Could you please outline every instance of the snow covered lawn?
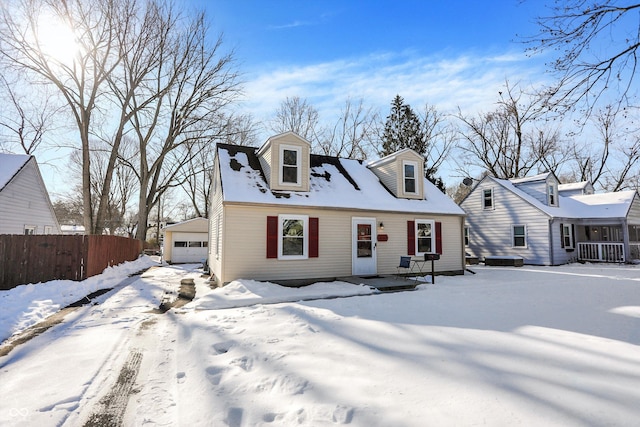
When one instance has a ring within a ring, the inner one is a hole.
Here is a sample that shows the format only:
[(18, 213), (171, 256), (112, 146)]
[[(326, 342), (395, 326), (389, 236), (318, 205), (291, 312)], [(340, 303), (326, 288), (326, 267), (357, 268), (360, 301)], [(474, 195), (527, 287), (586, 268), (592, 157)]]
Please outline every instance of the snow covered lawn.
[[(573, 265), (561, 267), (475, 267), (476, 275), (438, 278), (436, 285), (424, 285), (412, 292), (377, 294), (364, 287), (337, 282), (294, 290), (252, 281), (239, 281), (212, 291), (192, 266), (166, 266), (150, 270), (132, 283), (125, 283), (99, 298), (99, 304), (80, 308), (59, 325), (0, 358), (0, 425), (82, 425), (105, 404), (105, 399), (131, 354), (143, 355), (122, 421), (127, 425), (242, 426), (321, 426), (348, 424), (357, 426), (506, 425), (540, 426), (637, 425), (640, 412), (640, 269), (636, 266)], [(150, 312), (167, 292), (175, 293), (182, 277), (196, 280), (196, 297), (191, 303), (162, 315)], [(32, 305), (38, 300), (36, 291), (24, 295)], [(344, 297), (303, 301), (309, 298), (338, 295)]]

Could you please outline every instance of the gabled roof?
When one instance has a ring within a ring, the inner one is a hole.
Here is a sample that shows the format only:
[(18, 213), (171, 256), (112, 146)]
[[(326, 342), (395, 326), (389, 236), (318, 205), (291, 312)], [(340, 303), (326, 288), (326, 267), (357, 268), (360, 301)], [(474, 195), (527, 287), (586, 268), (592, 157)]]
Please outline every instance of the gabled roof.
[(590, 186), (591, 185), (589, 181), (582, 181), (580, 182), (561, 184), (558, 185), (558, 190), (561, 191), (567, 191), (584, 190)]
[(1, 192), (4, 188), (13, 178), (26, 164), (32, 157), (31, 155), (8, 154), (0, 153), (0, 190)]
[(417, 157), (422, 159), (422, 156), (414, 150), (409, 148), (405, 148), (390, 154), (382, 158), (368, 163), (368, 167), (376, 167), (389, 162), (397, 159), (401, 155), (405, 153), (412, 153)]
[(224, 202), (268, 204), (342, 209), (354, 209), (372, 211), (384, 211), (464, 215), (464, 211), (426, 179), (424, 180), (426, 199), (419, 200), (401, 199), (394, 197), (381, 183), (376, 175), (362, 161), (326, 156), (311, 155), (310, 187), (308, 192), (286, 191), (272, 191), (268, 185), (258, 159), (255, 148), (222, 144), (218, 144), (217, 149)]
[(559, 207), (545, 205), (534, 197), (519, 189), (514, 184), (512, 180), (503, 180), (488, 176), (484, 179), (491, 179), (503, 187), (527, 202), (550, 217), (579, 219), (622, 218), (626, 216), (636, 195), (635, 190), (586, 195), (565, 196), (559, 195)]
[(165, 226), (164, 230), (174, 231), (193, 232), (208, 232), (208, 219), (199, 217), (187, 220), (177, 223)]
[(544, 172), (546, 173), (539, 174), (534, 176), (521, 178), (514, 179), (510, 179), (509, 181), (514, 184), (520, 184), (527, 183), (531, 182), (544, 181), (551, 175), (552, 175), (552, 172)]

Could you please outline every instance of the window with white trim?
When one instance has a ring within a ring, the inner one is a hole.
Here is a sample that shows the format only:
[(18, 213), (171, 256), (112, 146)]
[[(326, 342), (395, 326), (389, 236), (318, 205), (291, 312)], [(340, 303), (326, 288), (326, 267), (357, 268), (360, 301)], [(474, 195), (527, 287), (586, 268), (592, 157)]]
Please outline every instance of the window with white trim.
[(417, 194), (417, 174), (418, 166), (417, 162), (407, 161), (403, 161), (403, 171), (404, 193), (409, 194)]
[(308, 239), (309, 233), (308, 228), (309, 220), (308, 216), (302, 215), (279, 215), (278, 228), (278, 259), (308, 259)]
[(467, 247), (469, 246), (470, 238), (470, 231), (469, 226), (465, 226), (464, 229), (464, 246)]
[(493, 193), (493, 189), (491, 188), (487, 188), (489, 189), (484, 189), (482, 192), (482, 203), (483, 209), (494, 209)]
[(294, 185), (298, 186), (301, 185), (301, 165), (302, 151), (301, 147), (282, 145), (280, 148), (280, 185)]
[(36, 233), (37, 228), (36, 226), (26, 225), (24, 227), (24, 235), (35, 235)]
[(216, 257), (218, 260), (220, 256), (221, 242), (221, 214), (218, 214), (216, 218), (216, 240), (215, 251)]
[(563, 224), (562, 228), (563, 234), (562, 232), (563, 246), (565, 248), (572, 249), (573, 247), (573, 232), (572, 228), (570, 224)]
[(435, 253), (435, 222), (432, 220), (421, 220), (419, 219), (415, 221), (416, 233), (416, 255), (421, 255), (425, 253)]
[(526, 236), (526, 225), (513, 225), (512, 230), (512, 247), (527, 247)]
[(554, 184), (550, 184), (547, 186), (548, 204), (550, 206), (558, 206), (558, 196), (557, 194), (558, 190), (556, 185)]

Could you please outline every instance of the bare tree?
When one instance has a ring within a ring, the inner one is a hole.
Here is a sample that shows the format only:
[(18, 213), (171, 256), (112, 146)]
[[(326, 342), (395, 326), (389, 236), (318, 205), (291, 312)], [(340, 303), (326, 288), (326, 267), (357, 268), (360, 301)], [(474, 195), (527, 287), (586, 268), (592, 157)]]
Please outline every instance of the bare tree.
[(423, 111), (419, 114), (422, 124), (426, 146), (425, 157), (426, 175), (434, 178), (439, 169), (448, 158), (453, 148), (455, 148), (457, 139), (457, 131), (454, 127), (448, 120), (446, 115), (437, 110), (435, 106), (429, 104), (425, 104)]
[[(229, 70), (232, 55), (219, 55), (220, 39), (211, 46), (204, 14), (180, 15), (174, 4), (163, 0), (66, 0), (21, 0), (18, 4), (2, 5), (0, 20), (0, 56), (18, 72), (29, 71), (34, 78), (52, 84), (60, 92), (76, 122), (82, 152), (82, 182), (85, 226), (88, 232), (101, 234), (109, 205), (109, 196), (117, 163), (131, 158), (120, 153), (123, 139), (128, 133), (136, 140), (138, 164), (126, 163), (137, 173), (139, 184), (139, 224), (145, 224), (149, 210), (167, 188), (178, 185), (174, 180), (179, 169), (187, 162), (184, 156), (195, 151), (183, 147), (206, 137), (220, 109), (233, 100), (236, 74)], [(62, 28), (73, 31), (75, 55), (71, 58), (62, 58), (52, 53), (42, 32), (46, 25), (56, 22)], [(91, 162), (92, 138), (108, 143), (110, 149), (100, 188), (91, 185)], [(138, 238), (144, 238), (145, 230), (138, 226)]]
[(6, 75), (0, 75), (0, 93), (4, 94), (3, 99), (7, 100), (0, 108), (0, 125), (8, 134), (3, 143), (7, 145), (10, 151), (20, 151), (26, 154), (34, 154), (42, 143), (46, 132), (55, 130), (53, 120), (60, 109), (55, 103), (52, 97), (46, 94), (41, 97), (28, 96), (20, 90), (23, 86), (17, 81), (8, 81)]
[(317, 152), (325, 155), (355, 159), (365, 159), (374, 151), (377, 140), (375, 129), (376, 114), (371, 107), (365, 108), (363, 99), (360, 99), (356, 102), (349, 98), (345, 102), (340, 115), (333, 127), (327, 131), (318, 143)]
[[(460, 148), (463, 153), (464, 165), (458, 165), (464, 176), (473, 176), (471, 168), (479, 168), (487, 171), (494, 176), (505, 179), (523, 177), (533, 171), (548, 169), (551, 157), (559, 148), (559, 132), (548, 124), (540, 114), (540, 102), (536, 97), (525, 98), (522, 90), (511, 86), (507, 80), (504, 91), (499, 92), (500, 99), (496, 110), (473, 117), (464, 116), (460, 110), (457, 116), (466, 128), (461, 131), (462, 142)], [(554, 167), (560, 166), (554, 163)]]
[(146, 237), (146, 226), (149, 213), (166, 191), (181, 184), (182, 170), (208, 146), (207, 142), (218, 139), (227, 132), (226, 123), (221, 120), (223, 109), (237, 97), (237, 75), (232, 69), (232, 55), (220, 53), (222, 41), (219, 37), (213, 46), (209, 44), (209, 28), (203, 13), (193, 16), (180, 16), (171, 5), (157, 5), (148, 10), (138, 32), (124, 37), (132, 37), (125, 44), (134, 47), (123, 59), (123, 73), (109, 80), (113, 91), (120, 91), (118, 99), (123, 114), (127, 116), (131, 131), (137, 145), (137, 163), (127, 162), (139, 180), (138, 219), (137, 237), (143, 241)]
[(639, 174), (638, 166), (640, 162), (640, 139), (637, 135), (636, 127), (622, 128), (619, 123), (621, 119), (630, 119), (615, 112), (615, 107), (609, 106), (594, 113), (591, 119), (598, 135), (598, 140), (587, 143), (575, 143), (573, 147), (573, 175), (576, 180), (589, 180), (594, 186), (610, 191), (616, 191), (631, 188), (636, 188), (633, 183), (637, 182)]
[[(640, 4), (636, 3), (621, 4), (610, 0), (598, 1), (574, 0), (555, 1), (550, 8), (550, 15), (538, 17), (539, 34), (524, 40), (530, 45), (528, 50), (533, 53), (551, 51), (557, 53), (557, 58), (549, 64), (558, 77), (558, 82), (547, 91), (549, 109), (558, 108), (560, 112), (573, 108), (576, 103), (586, 106), (584, 117), (588, 117), (601, 97), (616, 99), (614, 112), (627, 105), (635, 103), (636, 89), (634, 82), (635, 74), (638, 64), (638, 49), (640, 45), (640, 33), (638, 29), (640, 22)], [(604, 101), (610, 103), (611, 99)]]
[[(106, 195), (109, 191), (110, 181), (105, 181), (98, 209), (93, 209), (94, 199), (92, 195), (91, 178), (90, 139), (95, 120), (93, 115), (100, 115), (100, 108), (106, 95), (106, 79), (118, 65), (124, 51), (119, 44), (118, 35), (128, 31), (129, 22), (136, 11), (135, 4), (127, 0), (112, 1), (70, 0), (63, 2), (51, 0), (24, 0), (10, 4), (4, 3), (0, 12), (0, 55), (3, 61), (19, 73), (50, 84), (57, 88), (75, 121), (81, 146), (82, 170), (83, 222), (88, 233), (101, 233), (102, 225), (94, 216), (94, 212), (104, 212), (106, 208)], [(59, 31), (73, 31), (76, 45), (67, 48), (77, 50), (72, 58), (62, 58), (48, 46), (47, 35), (42, 30), (57, 24)]]
[(277, 134), (290, 131), (294, 132), (313, 144), (319, 139), (318, 137), (321, 132), (319, 128), (319, 114), (316, 108), (309, 104), (306, 99), (301, 99), (298, 95), (291, 98), (287, 97), (281, 103), (276, 111), (275, 116), (269, 124), (270, 129)]

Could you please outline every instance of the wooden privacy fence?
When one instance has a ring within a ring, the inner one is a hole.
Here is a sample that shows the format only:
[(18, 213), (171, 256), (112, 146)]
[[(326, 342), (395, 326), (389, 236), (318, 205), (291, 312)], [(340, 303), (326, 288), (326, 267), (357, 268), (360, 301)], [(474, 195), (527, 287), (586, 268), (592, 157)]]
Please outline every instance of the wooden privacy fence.
[(59, 279), (63, 279), (79, 281), (101, 273), (106, 267), (137, 259), (141, 252), (142, 246), (139, 240), (116, 236), (100, 235), (0, 235), (0, 290), (7, 290), (22, 284), (42, 282)]

